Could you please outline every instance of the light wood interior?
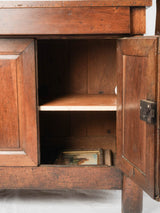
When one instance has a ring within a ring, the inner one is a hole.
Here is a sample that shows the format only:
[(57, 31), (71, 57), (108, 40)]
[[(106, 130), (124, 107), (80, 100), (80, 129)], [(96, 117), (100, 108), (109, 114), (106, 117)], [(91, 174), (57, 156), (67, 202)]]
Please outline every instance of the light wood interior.
[(39, 109), (41, 111), (116, 111), (117, 108), (116, 95), (85, 95), (87, 94), (81, 95), (82, 94), (78, 95), (77, 94), (73, 95), (68, 95), (57, 98), (40, 106)]
[(39, 90), (40, 138), (41, 159), (40, 163), (45, 164), (53, 164), (60, 152), (66, 149), (70, 150), (85, 149), (83, 150), (94, 149), (111, 149), (113, 156), (113, 164), (116, 151), (116, 146), (115, 142), (116, 138), (116, 102), (117, 98), (115, 94), (116, 80), (116, 40), (94, 40), (38, 40), (38, 74), (39, 78), (38, 83)]

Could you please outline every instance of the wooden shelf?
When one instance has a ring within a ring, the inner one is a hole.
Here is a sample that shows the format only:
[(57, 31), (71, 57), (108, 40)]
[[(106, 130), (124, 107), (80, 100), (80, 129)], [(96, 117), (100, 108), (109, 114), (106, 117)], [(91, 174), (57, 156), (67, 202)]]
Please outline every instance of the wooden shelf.
[(39, 109), (41, 111), (116, 111), (117, 107), (117, 99), (116, 95), (68, 95), (58, 98), (55, 99), (47, 103), (40, 106)]

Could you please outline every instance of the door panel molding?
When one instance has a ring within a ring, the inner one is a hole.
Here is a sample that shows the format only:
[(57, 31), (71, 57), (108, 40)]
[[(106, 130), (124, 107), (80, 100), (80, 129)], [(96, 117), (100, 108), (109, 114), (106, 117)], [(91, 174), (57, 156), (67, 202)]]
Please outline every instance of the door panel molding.
[[(0, 131), (1, 135), (0, 140), (0, 166), (35, 166), (38, 164), (37, 149), (37, 114), (36, 91), (36, 80), (35, 71), (36, 67), (35, 62), (35, 44), (34, 40), (30, 39), (0, 39), (0, 60), (1, 66), (0, 79), (1, 83), (3, 80), (1, 99), (0, 112), (1, 110), (0, 120), (1, 118), (0, 127), (1, 125)], [(13, 117), (13, 111), (15, 116)], [(11, 116), (13, 119), (11, 121)]]
[(155, 125), (148, 124), (140, 119), (140, 100), (145, 99), (157, 101), (157, 47), (158, 41), (157, 37), (136, 37), (132, 38), (118, 39), (117, 53), (118, 55), (117, 59), (118, 81), (118, 96), (117, 119), (117, 166), (128, 176), (153, 198), (155, 198), (155, 189), (156, 163), (155, 156), (156, 158), (157, 132), (157, 126)]

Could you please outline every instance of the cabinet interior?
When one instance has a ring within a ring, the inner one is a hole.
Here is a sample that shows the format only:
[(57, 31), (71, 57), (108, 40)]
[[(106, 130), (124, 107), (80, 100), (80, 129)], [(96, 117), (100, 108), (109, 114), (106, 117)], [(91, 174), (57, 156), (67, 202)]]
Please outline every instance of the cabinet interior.
[(116, 152), (116, 97), (115, 93), (116, 81), (116, 39), (105, 39), (99, 40), (89, 39), (65, 40), (37, 40), (38, 54), (38, 83), (39, 105), (40, 137), (40, 164), (55, 164), (57, 158), (60, 153), (65, 150), (95, 150), (99, 149), (112, 151), (112, 160), (113, 166)]

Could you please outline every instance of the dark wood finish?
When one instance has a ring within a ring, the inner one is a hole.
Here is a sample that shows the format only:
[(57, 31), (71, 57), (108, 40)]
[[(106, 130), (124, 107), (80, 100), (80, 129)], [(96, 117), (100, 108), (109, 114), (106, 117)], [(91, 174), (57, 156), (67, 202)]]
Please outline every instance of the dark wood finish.
[(39, 89), (40, 105), (49, 101), (53, 100), (53, 97), (59, 97), (68, 95), (87, 94), (93, 95), (97, 94), (110, 95), (115, 95), (116, 77), (116, 40), (61, 40), (42, 40), (38, 42), (39, 72)]
[(80, 94), (87, 94), (88, 89), (88, 85), (87, 81), (88, 77), (88, 41), (86, 40), (80, 40), (76, 41), (70, 41), (66, 42), (68, 55), (67, 58), (65, 56), (66, 62), (66, 73), (65, 77), (67, 80), (66, 89), (65, 87), (65, 92), (69, 93)]
[(114, 94), (114, 89), (116, 85), (116, 62), (115, 64), (116, 56), (116, 41), (114, 40), (89, 40), (88, 43), (88, 94)]
[(1, 115), (0, 113), (0, 166), (28, 166), (37, 165), (37, 138), (36, 97), (35, 74), (35, 48), (33, 40), (5, 39), (0, 39), (0, 63), (1, 67), (0, 78), (1, 82), (0, 87), (1, 91), (0, 106)]
[(0, 21), (1, 35), (22, 35), (53, 34), (106, 34), (114, 34), (118, 33), (119, 34), (130, 33), (130, 7), (84, 7), (82, 8), (45, 8), (13, 9), (1, 9), (0, 14)]
[(142, 213), (143, 197), (143, 192), (141, 188), (137, 185), (129, 178), (125, 176), (124, 175), (123, 179), (122, 200), (122, 213)]
[(45, 189), (49, 190), (56, 189), (122, 189), (122, 177), (121, 172), (113, 167), (97, 166), (98, 167), (92, 166), (88, 167), (86, 166), (80, 167), (46, 166), (42, 166), (40, 167), (10, 167), (6, 168), (4, 167), (0, 167), (0, 178), (1, 180), (0, 189), (41, 189)]
[(23, 8), (28, 7), (26, 8), (34, 7), (32, 8), (45, 7), (75, 7), (94, 6), (151, 6), (152, 4), (152, 0), (98, 0), (78, 0), (80, 1), (74, 0), (69, 0), (65, 1), (59, 0), (55, 0), (51, 1), (10, 1), (4, 2), (6, 1), (0, 2), (0, 8)]
[(41, 163), (53, 163), (57, 156), (59, 152), (66, 149), (70, 150), (75, 149), (97, 149), (101, 148), (106, 149), (111, 149), (115, 155), (116, 150), (115, 146), (116, 134), (115, 130), (116, 124), (116, 112), (40, 112), (40, 125), (41, 147)]
[[(111, 149), (113, 152), (112, 158), (113, 166), (115, 163), (115, 154), (116, 150), (115, 143), (116, 138), (112, 135), (107, 135), (109, 136), (96, 136), (98, 137), (93, 136), (87, 137), (83, 136), (65, 137), (61, 137), (63, 138), (58, 137), (47, 139), (41, 139), (41, 163), (44, 164), (53, 164), (58, 156), (58, 154), (62, 151), (66, 149), (70, 150), (77, 149), (84, 149), (82, 150), (91, 149), (99, 149), (99, 147), (101, 147), (107, 149)], [(80, 131), (80, 130), (78, 131), (82, 134)], [(81, 132), (83, 129), (82, 127)]]
[[(99, 136), (101, 137), (109, 135), (115, 135), (115, 125), (116, 113), (114, 112), (41, 112), (40, 115), (41, 120), (42, 118), (41, 125), (42, 129), (41, 130), (42, 136), (44, 136), (50, 138), (58, 137), (87, 136)], [(84, 130), (79, 131), (82, 127)], [(53, 125), (47, 125), (47, 121), (48, 123)]]
[(157, 144), (157, 129), (155, 125), (150, 125), (140, 120), (140, 99), (147, 99), (157, 101), (157, 93), (156, 89), (157, 79), (157, 38), (153, 37), (149, 37), (145, 38), (141, 37), (136, 37), (134, 38), (123, 39), (118, 41), (118, 62), (117, 66), (118, 70), (118, 94), (117, 127), (117, 153), (118, 165), (122, 170), (126, 174), (147, 192), (151, 197), (155, 198), (155, 167), (156, 163), (155, 158), (156, 155), (155, 148)]
[(146, 8), (144, 7), (132, 7), (131, 10), (131, 34), (145, 34), (146, 30)]

